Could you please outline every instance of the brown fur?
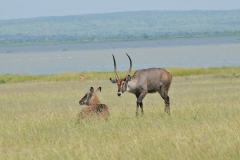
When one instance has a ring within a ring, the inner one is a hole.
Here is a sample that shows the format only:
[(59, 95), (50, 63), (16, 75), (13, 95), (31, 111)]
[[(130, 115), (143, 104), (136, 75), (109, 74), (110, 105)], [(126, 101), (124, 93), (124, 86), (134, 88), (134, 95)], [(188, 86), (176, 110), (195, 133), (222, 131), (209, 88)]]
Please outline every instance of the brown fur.
[(107, 119), (108, 118), (110, 114), (109, 115), (108, 107), (104, 104), (100, 104), (96, 105), (93, 105), (83, 108), (81, 112), (80, 111), (79, 116), (81, 119), (86, 118), (92, 117), (95, 116), (100, 116), (105, 119)]
[(91, 86), (90, 90), (91, 91), (85, 94), (85, 95), (79, 102), (80, 105), (87, 105), (87, 107), (83, 108), (79, 114), (79, 118), (83, 119), (84, 118), (89, 118), (95, 116), (99, 116), (107, 120), (110, 115), (107, 105), (101, 103), (98, 97), (97, 93), (101, 91), (101, 87), (100, 87), (95, 91)]

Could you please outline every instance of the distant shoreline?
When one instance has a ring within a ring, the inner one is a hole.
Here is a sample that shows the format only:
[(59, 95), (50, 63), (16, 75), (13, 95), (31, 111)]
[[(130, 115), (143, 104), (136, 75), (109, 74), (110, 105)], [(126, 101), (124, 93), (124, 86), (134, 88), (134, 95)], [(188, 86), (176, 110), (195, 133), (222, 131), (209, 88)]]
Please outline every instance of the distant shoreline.
[(216, 11), (210, 10), (174, 11), (162, 11), (158, 10), (148, 11), (136, 11), (132, 12), (110, 13), (100, 14), (78, 15), (68, 16), (46, 17), (0, 21), (0, 46), (19, 46), (30, 45), (67, 44), (105, 42), (113, 43), (111, 42), (137, 41), (160, 40), (180, 38), (214, 37), (223, 36), (240, 36), (240, 9), (235, 10)]
[(127, 41), (105, 42), (95, 42), (81, 43), (49, 44), (35, 45), (11, 46), (0, 46), (0, 54), (7, 53), (27, 53), (39, 51), (42, 52), (63, 51), (74, 51), (95, 50), (115, 49), (132, 48), (136, 48), (155, 47), (188, 46), (200, 45), (221, 44), (240, 43), (240, 36), (212, 36), (214, 37), (210, 37), (188, 38), (172, 38), (156, 40), (139, 40)]

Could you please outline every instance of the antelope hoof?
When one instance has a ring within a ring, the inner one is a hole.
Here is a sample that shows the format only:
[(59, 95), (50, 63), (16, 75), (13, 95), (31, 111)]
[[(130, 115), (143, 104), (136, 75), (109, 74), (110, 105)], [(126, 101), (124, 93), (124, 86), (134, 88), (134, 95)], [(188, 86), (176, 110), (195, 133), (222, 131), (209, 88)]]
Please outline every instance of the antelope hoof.
[(166, 112), (169, 116), (170, 114), (170, 107), (165, 107), (165, 110), (164, 115)]

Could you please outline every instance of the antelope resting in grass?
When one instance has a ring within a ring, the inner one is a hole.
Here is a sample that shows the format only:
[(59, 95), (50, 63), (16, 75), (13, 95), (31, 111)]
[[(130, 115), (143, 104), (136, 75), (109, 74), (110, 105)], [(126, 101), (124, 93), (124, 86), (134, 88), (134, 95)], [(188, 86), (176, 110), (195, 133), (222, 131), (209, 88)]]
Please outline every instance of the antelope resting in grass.
[(142, 69), (138, 70), (134, 73), (132, 77), (129, 75), (132, 69), (132, 62), (130, 56), (126, 53), (130, 61), (130, 67), (128, 73), (123, 78), (119, 78), (117, 72), (115, 59), (113, 55), (115, 78), (110, 78), (111, 83), (117, 83), (118, 87), (118, 91), (117, 95), (120, 96), (126, 91), (127, 91), (136, 95), (137, 100), (136, 105), (136, 116), (138, 116), (138, 109), (140, 105), (141, 111), (141, 117), (144, 113), (143, 109), (143, 105), (142, 101), (144, 97), (145, 97), (147, 93), (153, 93), (158, 92), (163, 99), (165, 103), (165, 112), (167, 112), (170, 116), (170, 100), (168, 94), (172, 78), (172, 76), (169, 72), (162, 68), (154, 68)]
[(90, 91), (87, 93), (85, 95), (79, 102), (80, 105), (87, 105), (88, 107), (83, 108), (81, 112), (79, 114), (79, 118), (85, 118), (93, 116), (100, 116), (106, 119), (108, 118), (110, 114), (109, 113), (108, 108), (105, 104), (101, 104), (101, 103), (98, 97), (98, 92), (101, 92), (101, 87), (99, 87), (95, 92), (93, 87), (90, 87)]

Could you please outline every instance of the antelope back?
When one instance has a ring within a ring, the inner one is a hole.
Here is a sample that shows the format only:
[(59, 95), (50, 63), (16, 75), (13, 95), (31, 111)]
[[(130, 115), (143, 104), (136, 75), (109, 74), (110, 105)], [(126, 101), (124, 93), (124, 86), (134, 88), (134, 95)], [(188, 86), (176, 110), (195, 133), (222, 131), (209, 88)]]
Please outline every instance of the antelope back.
[(99, 87), (95, 92), (93, 87), (90, 87), (90, 91), (84, 95), (84, 96), (79, 102), (80, 105), (89, 105), (87, 106), (93, 105), (100, 104), (100, 101), (97, 94), (99, 93), (97, 92), (101, 92), (101, 87)]

